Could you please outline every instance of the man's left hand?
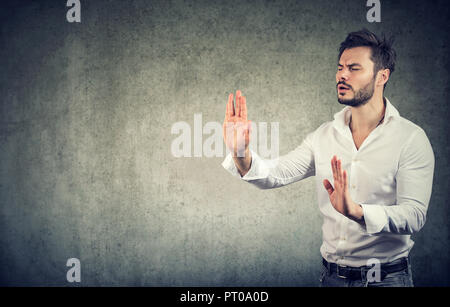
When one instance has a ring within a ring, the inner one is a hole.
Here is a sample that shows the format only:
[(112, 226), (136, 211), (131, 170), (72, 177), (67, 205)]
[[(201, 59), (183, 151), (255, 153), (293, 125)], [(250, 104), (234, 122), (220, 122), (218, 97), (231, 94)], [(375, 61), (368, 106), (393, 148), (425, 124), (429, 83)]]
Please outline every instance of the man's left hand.
[(332, 173), (333, 171), (334, 189), (329, 180), (325, 179), (323, 182), (324, 186), (327, 191), (329, 195), (330, 201), (334, 208), (339, 212), (345, 216), (359, 223), (364, 223), (363, 215), (363, 211), (362, 207), (351, 199), (350, 193), (348, 187), (348, 176), (346, 171), (341, 169), (341, 160), (339, 160), (334, 155), (331, 161)]

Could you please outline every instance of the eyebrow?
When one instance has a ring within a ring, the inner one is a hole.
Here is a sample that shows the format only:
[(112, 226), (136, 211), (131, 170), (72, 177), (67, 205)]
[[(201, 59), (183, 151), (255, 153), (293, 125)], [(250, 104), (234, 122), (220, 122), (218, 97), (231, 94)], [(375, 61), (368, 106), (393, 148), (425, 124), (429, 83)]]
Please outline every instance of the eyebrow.
[[(358, 63), (353, 63), (346, 66), (351, 67), (358, 66), (362, 67), (362, 65)], [(343, 65), (339, 63), (338, 62), (338, 66), (342, 67)]]

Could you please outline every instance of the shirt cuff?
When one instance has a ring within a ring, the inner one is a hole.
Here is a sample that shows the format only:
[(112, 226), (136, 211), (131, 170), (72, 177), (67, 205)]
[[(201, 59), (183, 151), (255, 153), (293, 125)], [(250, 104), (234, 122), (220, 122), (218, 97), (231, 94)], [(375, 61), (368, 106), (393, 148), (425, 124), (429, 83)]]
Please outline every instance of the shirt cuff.
[(230, 173), (234, 176), (238, 177), (246, 181), (251, 180), (266, 178), (268, 175), (268, 169), (264, 161), (260, 158), (258, 154), (251, 150), (250, 150), (252, 158), (251, 162), (251, 166), (248, 172), (242, 177), (241, 176), (236, 166), (232, 157), (231, 153), (228, 154), (225, 159), (222, 163), (222, 166)]
[[(361, 204), (363, 211), (364, 220), (365, 224), (365, 232), (369, 234), (373, 234), (381, 232), (385, 226), (389, 222), (385, 211), (383, 207), (379, 205)], [(364, 229), (364, 226), (360, 226), (363, 227)]]
[(236, 176), (241, 177), (241, 176), (238, 171), (231, 154), (230, 152), (226, 157), (224, 161), (223, 160), (222, 165), (224, 168), (226, 170), (234, 176)]

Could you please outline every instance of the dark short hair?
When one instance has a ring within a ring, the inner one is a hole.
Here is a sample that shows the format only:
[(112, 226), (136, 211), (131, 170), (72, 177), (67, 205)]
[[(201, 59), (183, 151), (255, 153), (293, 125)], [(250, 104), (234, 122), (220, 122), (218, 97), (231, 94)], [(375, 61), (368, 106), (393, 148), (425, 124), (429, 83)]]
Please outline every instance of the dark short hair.
[(394, 41), (394, 37), (387, 38), (384, 34), (382, 39), (377, 37), (375, 34), (364, 28), (359, 31), (349, 33), (346, 38), (341, 44), (339, 49), (338, 62), (344, 50), (349, 49), (356, 47), (360, 47), (365, 46), (371, 48), (371, 59), (374, 63), (374, 74), (376, 74), (379, 70), (384, 69), (389, 69), (391, 75), (395, 69), (396, 53), (392, 46)]

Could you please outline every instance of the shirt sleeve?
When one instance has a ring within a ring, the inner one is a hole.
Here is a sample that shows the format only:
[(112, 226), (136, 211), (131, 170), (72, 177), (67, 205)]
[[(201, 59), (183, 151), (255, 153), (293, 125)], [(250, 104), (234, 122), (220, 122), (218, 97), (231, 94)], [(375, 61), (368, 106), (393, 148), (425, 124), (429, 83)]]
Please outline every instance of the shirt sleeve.
[(252, 158), (250, 170), (242, 177), (239, 173), (234, 163), (230, 152), (221, 165), (234, 176), (238, 177), (256, 186), (261, 189), (268, 189), (280, 187), (297, 181), (315, 175), (314, 156), (312, 143), (313, 139), (313, 133), (310, 133), (302, 143), (298, 147), (287, 154), (278, 158), (269, 160), (261, 158), (257, 153), (251, 150), (251, 154)]
[(383, 233), (406, 234), (412, 234), (419, 231), (424, 225), (429, 202), (431, 195), (435, 161), (433, 151), (430, 143), (424, 131), (420, 129), (411, 137), (410, 141), (402, 150), (399, 162), (399, 168), (396, 177), (396, 184), (397, 200), (396, 204), (390, 206), (383, 204), (361, 204), (363, 210), (365, 225), (365, 231), (370, 234)]

